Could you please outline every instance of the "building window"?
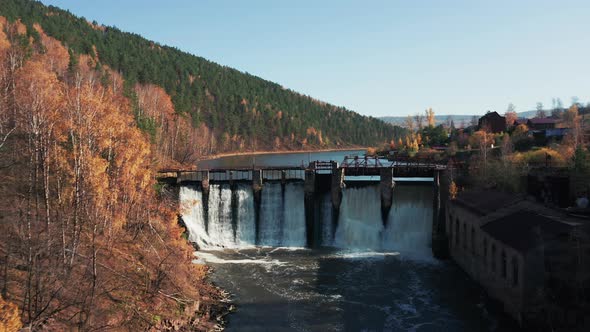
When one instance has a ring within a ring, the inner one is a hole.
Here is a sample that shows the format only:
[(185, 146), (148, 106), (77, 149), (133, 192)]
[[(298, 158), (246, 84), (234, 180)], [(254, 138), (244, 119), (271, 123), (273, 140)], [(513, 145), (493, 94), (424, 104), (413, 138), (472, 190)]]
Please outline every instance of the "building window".
[(496, 270), (496, 248), (495, 244), (492, 244), (491, 247), (491, 266), (492, 272), (495, 272)]
[(488, 261), (487, 263), (488, 258), (487, 255), (488, 253), (487, 240), (488, 239), (484, 238), (483, 243), (483, 260), (484, 266), (487, 270)]
[(467, 224), (464, 223), (463, 226), (463, 249), (467, 249)]
[(453, 222), (452, 216), (453, 215), (449, 214), (449, 221), (448, 223), (449, 227), (448, 227), (450, 243), (452, 244), (453, 242), (453, 229), (452, 220)]
[(456, 245), (459, 246), (460, 238), (460, 227), (458, 217), (456, 220), (456, 232), (455, 237), (456, 241)]
[(507, 277), (507, 260), (506, 255), (504, 251), (502, 251), (501, 256), (502, 271), (502, 276), (505, 280)]
[(519, 282), (519, 270), (518, 261), (516, 256), (515, 255), (512, 259), (512, 264), (513, 274), (512, 272), (513, 285), (514, 287), (518, 286)]
[(475, 233), (475, 229), (472, 225), (471, 230), (471, 237), (472, 251), (474, 255), (476, 252), (476, 242)]

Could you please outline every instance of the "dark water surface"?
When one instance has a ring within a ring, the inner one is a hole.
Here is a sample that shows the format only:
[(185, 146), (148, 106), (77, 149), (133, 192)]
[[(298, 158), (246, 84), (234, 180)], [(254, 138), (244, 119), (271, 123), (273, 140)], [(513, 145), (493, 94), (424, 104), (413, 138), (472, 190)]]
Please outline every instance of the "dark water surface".
[(232, 294), (238, 310), (229, 316), (227, 331), (515, 331), (511, 321), (497, 311), (492, 314), (481, 290), (461, 271), (452, 264), (422, 257), (406, 257), (394, 252), (360, 252), (331, 249), (321, 249), (256, 248), (248, 249), (201, 252), (194, 253), (198, 258), (208, 262), (214, 269), (211, 280)]

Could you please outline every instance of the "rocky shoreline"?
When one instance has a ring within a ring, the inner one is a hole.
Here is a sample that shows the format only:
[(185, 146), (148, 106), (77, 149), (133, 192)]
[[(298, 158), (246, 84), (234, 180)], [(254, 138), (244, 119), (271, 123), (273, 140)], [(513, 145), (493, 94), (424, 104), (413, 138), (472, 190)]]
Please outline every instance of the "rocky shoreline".
[[(166, 319), (153, 326), (149, 331), (176, 331), (180, 332), (199, 331), (217, 331), (215, 332), (224, 331), (227, 323), (226, 316), (236, 310), (236, 306), (231, 299), (231, 294), (223, 289), (208, 281), (209, 289), (208, 287), (209, 294), (204, 295), (198, 300), (191, 304), (190, 308), (185, 308), (185, 311), (192, 312), (189, 319)], [(207, 265), (208, 274), (212, 273), (212, 268)]]

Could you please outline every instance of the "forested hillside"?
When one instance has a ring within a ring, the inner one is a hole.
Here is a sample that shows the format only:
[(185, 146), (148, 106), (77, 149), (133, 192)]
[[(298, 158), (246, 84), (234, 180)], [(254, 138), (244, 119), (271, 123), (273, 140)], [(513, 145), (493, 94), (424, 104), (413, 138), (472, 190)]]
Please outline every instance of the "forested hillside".
[[(113, 72), (121, 74), (125, 80), (125, 92), (132, 100), (137, 122), (155, 138), (159, 127), (164, 130), (163, 136), (177, 135), (189, 135), (185, 142), (199, 151), (185, 151), (173, 157), (184, 163), (195, 154), (199, 155), (238, 150), (291, 149), (348, 146), (352, 145), (365, 146), (386, 142), (401, 136), (403, 129), (385, 123), (375, 118), (362, 116), (354, 112), (318, 101), (252, 75), (229, 68), (167, 46), (160, 45), (135, 34), (123, 32), (113, 27), (106, 27), (75, 16), (66, 11), (29, 0), (2, 0), (0, 14), (11, 20), (20, 19), (26, 26), (35, 43), (39, 43), (39, 35), (31, 28), (34, 23), (39, 23), (46, 34), (64, 43), (70, 54), (89, 54), (93, 67), (102, 74), (102, 81), (108, 81), (109, 71), (104, 69), (107, 65)], [(137, 101), (136, 83), (144, 85), (151, 84), (162, 87), (172, 100), (175, 116), (181, 118), (165, 124), (158, 120), (159, 114), (144, 113)], [(167, 132), (171, 127), (182, 128), (181, 133)], [(71, 62), (70, 69), (80, 64)]]

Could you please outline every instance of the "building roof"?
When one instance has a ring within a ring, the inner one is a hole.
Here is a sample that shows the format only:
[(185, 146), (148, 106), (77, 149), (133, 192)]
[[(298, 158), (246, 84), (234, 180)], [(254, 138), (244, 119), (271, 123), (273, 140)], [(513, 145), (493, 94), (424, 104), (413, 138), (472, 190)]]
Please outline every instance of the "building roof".
[(558, 122), (558, 120), (551, 118), (531, 118), (533, 119), (529, 119), (528, 121), (533, 124), (554, 124)]
[(468, 191), (464, 191), (459, 193), (453, 202), (463, 206), (475, 213), (483, 216), (499, 209), (517, 202), (523, 199), (521, 196), (498, 191), (482, 190), (470, 190)]
[(510, 214), (502, 216), (483, 225), (481, 229), (492, 237), (520, 252), (525, 252), (535, 247), (539, 237), (536, 233), (539, 228), (541, 235), (544, 239), (553, 238), (567, 234), (572, 231), (574, 225), (566, 223), (538, 213), (528, 210), (519, 210)]
[(500, 115), (500, 114), (495, 111), (491, 112), (489, 112), (482, 116), (481, 118), (495, 117), (500, 118), (504, 118), (504, 117)]

